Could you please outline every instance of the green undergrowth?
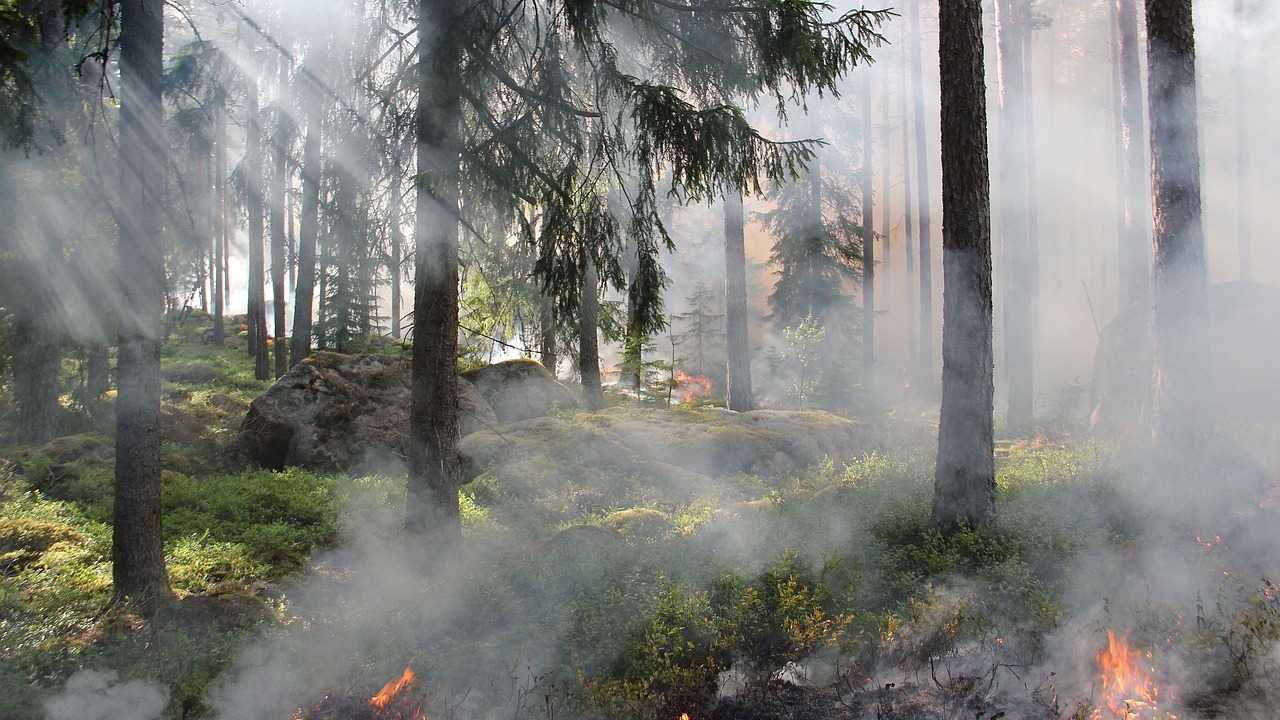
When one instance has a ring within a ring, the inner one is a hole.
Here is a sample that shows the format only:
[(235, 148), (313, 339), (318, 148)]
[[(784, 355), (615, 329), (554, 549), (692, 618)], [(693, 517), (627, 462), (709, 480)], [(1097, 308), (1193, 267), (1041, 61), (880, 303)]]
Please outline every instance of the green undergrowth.
[[(695, 427), (717, 421), (723, 411), (688, 407), (558, 415), (529, 424), (513, 462), (475, 469), (459, 495), (464, 539), (453, 576), (423, 579), (403, 555), (432, 553), (401, 538), (405, 478), (245, 469), (233, 453), (234, 434), (251, 399), (263, 389), (242, 346), (213, 347), (194, 324), (177, 330), (165, 351), (163, 476), (166, 559), (179, 602), (151, 617), (111, 603), (112, 439), (92, 425), (42, 447), (10, 447), (0, 453), (0, 718), (40, 718), (41, 704), (81, 668), (159, 684), (169, 695), (166, 718), (209, 716), (211, 691), (246, 647), (311, 633), (325, 639), (323, 656), (299, 650), (295, 670), (349, 661), (353, 676), (413, 659), (445, 716), (461, 705), (492, 716), (660, 719), (706, 714), (725, 681), (756, 690), (787, 673), (822, 668), (930, 667), (939, 658), (1015, 636), (1043, 637), (1072, 621), (1068, 599), (1075, 559), (1099, 552), (1124, 557), (1146, 524), (1116, 487), (1113, 447), (1097, 443), (1007, 442), (998, 453), (996, 520), (944, 536), (929, 525), (934, 460), (912, 438), (933, 435), (905, 417), (888, 421), (890, 452), (872, 452), (787, 475), (705, 474), (623, 452), (607, 432), (664, 412)], [(1280, 600), (1270, 585), (1223, 587), (1202, 615), (1171, 630), (1153, 619), (1148, 636), (1186, 638), (1186, 646), (1226, 668), (1223, 683), (1242, 688), (1275, 668), (1271, 650), (1280, 638)], [(381, 628), (384, 639), (368, 638), (329, 650), (346, 623)], [(301, 590), (332, 584), (328, 604)], [(512, 445), (497, 434), (485, 443)]]

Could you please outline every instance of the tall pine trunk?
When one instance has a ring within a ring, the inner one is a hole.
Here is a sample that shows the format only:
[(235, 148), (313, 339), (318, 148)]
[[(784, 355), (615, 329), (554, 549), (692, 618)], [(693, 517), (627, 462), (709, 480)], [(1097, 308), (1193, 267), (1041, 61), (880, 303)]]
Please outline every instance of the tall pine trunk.
[(1156, 408), (1154, 429), (1157, 439), (1168, 447), (1186, 449), (1201, 437), (1207, 400), (1206, 389), (1209, 382), (1207, 273), (1202, 219), (1192, 0), (1148, 0), (1146, 4), (1154, 232), (1154, 330), (1156, 353)]
[(121, 104), (120, 139), (122, 200), (119, 249), (123, 311), (119, 313), (118, 392), (116, 403), (116, 453), (112, 556), (113, 596), (152, 609), (173, 599), (165, 564), (161, 507), (160, 414), (161, 380), (160, 340), (164, 299), (164, 254), (160, 235), (163, 198), (161, 185), (163, 176), (162, 99), (163, 4), (158, 0), (123, 0), (121, 7)]
[(302, 77), (306, 122), (306, 133), (301, 171), (301, 202), (297, 258), (297, 282), (295, 287), (294, 318), (290, 346), (290, 365), (298, 363), (310, 354), (311, 348), (316, 277), (316, 252), (319, 223), (321, 165), (321, 138), (322, 126), (319, 90), (316, 80), (310, 73), (303, 73)]
[(1005, 368), (1008, 387), (1008, 431), (1015, 435), (1030, 431), (1034, 423), (1034, 324), (1032, 297), (1034, 272), (1028, 216), (1025, 81), (1023, 58), (1025, 21), (1022, 15), (1022, 0), (997, 0), (995, 4), (998, 24), (997, 39), (1001, 122), (1000, 145), (1001, 173), (1001, 235), (1005, 274), (1004, 331)]
[(724, 204), (725, 299), (727, 372), (727, 406), (730, 410), (745, 412), (753, 408), (746, 284), (746, 271), (744, 209), (741, 191), (735, 188), (726, 189)]
[(892, 208), (890, 160), (891, 144), (890, 74), (887, 60), (883, 60), (881, 77), (882, 105), (881, 111), (882, 123), (881, 133), (882, 157), (881, 207), (879, 212), (882, 229), (880, 260), (880, 270), (886, 279), (886, 294), (890, 267), (890, 239), (892, 232), (891, 218)]
[(215, 212), (213, 246), (212, 274), (214, 323), (213, 328), (213, 343), (220, 348), (224, 345), (225, 338), (225, 323), (224, 312), (226, 293), (226, 283), (224, 254), (227, 242), (226, 237), (228, 233), (227, 171), (225, 111), (220, 107), (215, 107), (215, 138), (214, 143), (215, 163)]
[(908, 81), (909, 69), (908, 44), (905, 26), (902, 49), (902, 74), (900, 78), (900, 97), (902, 129), (902, 153), (904, 216), (904, 245), (907, 304), (907, 358), (904, 364), (909, 386), (912, 380), (917, 378), (918, 371), (917, 364), (919, 335), (918, 320), (918, 303), (916, 265), (915, 261), (916, 239), (914, 228), (915, 210), (911, 166), (911, 150), (909, 85)]
[(942, 395), (931, 524), (944, 531), (984, 524), (995, 512), (993, 420), (992, 289), (990, 202), (981, 0), (940, 0), (940, 41), (944, 278)]
[(580, 298), (579, 355), (579, 366), (584, 404), (587, 410), (600, 410), (603, 406), (603, 395), (597, 332), (599, 323), (598, 287), (599, 281), (596, 266), (590, 258), (586, 258)]
[(259, 380), (271, 380), (271, 369), (268, 353), (265, 308), (265, 271), (264, 238), (265, 232), (262, 161), (263, 147), (262, 127), (258, 102), (258, 85), (255, 79), (247, 82), (247, 116), (245, 170), (247, 178), (248, 256), (247, 325), (248, 352), (255, 360), (255, 377)]
[(445, 0), (418, 0), (419, 69), (415, 132), (418, 173), (431, 180), (416, 182), (414, 336), (411, 364), (410, 436), (405, 528), (424, 543), (433, 557), (441, 558), (462, 537), (458, 491), (462, 477), (457, 448), (459, 439), (458, 414), (457, 357), (459, 257), (459, 196), (462, 105), (460, 84), (462, 8)]
[(270, 156), (272, 163), (270, 179), (269, 196), (271, 226), (270, 231), (271, 281), (273, 293), (274, 377), (279, 378), (289, 371), (288, 348), (286, 341), (286, 297), (285, 276), (287, 231), (286, 196), (288, 139), (287, 122), (283, 106), (283, 99), (288, 81), (289, 70), (288, 61), (284, 58), (279, 58), (279, 81)]
[(863, 148), (862, 166), (862, 215), (863, 253), (862, 270), (863, 292), (863, 314), (862, 325), (863, 345), (864, 387), (873, 387), (875, 356), (875, 330), (876, 290), (875, 286), (876, 262), (874, 227), (874, 201), (872, 189), (873, 177), (873, 138), (871, 76), (871, 67), (863, 67), (861, 71), (861, 112), (863, 120), (862, 144)]
[(542, 364), (552, 375), (556, 375), (557, 365), (556, 332), (556, 313), (554, 300), (549, 297), (543, 297), (539, 315), (540, 338), (539, 354)]
[(931, 197), (928, 167), (929, 155), (927, 147), (921, 51), (922, 35), (920, 28), (920, 12), (919, 0), (911, 0), (910, 18), (912, 29), (911, 54), (911, 68), (913, 83), (914, 128), (915, 132), (918, 215), (919, 259), (920, 263), (919, 290), (920, 334), (917, 378), (931, 394), (935, 385), (933, 367), (933, 301), (932, 278)]
[(1142, 302), (1150, 296), (1151, 273), (1148, 246), (1147, 219), (1151, 212), (1147, 203), (1146, 168), (1143, 146), (1145, 127), (1135, 0), (1116, 0), (1117, 4), (1121, 107), (1125, 164), (1124, 218), (1125, 226), (1119, 249), (1119, 264), (1122, 303), (1127, 304)]

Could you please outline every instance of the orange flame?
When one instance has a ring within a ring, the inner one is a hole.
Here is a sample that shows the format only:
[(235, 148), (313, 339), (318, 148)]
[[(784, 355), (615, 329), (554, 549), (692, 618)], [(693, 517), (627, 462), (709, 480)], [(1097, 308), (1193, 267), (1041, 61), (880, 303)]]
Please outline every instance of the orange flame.
[[(1131, 718), (1150, 718), (1154, 720), (1176, 720), (1177, 716), (1160, 710), (1157, 705), (1159, 688), (1152, 678), (1152, 669), (1143, 665), (1153, 659), (1150, 652), (1140, 653), (1130, 647), (1124, 635), (1117, 636), (1112, 629), (1107, 629), (1108, 648), (1097, 653), (1097, 658), (1102, 674), (1102, 700), (1111, 717), (1127, 720)], [(1100, 720), (1104, 717), (1104, 710), (1100, 707), (1094, 714), (1095, 719)]]
[(684, 371), (679, 371), (674, 378), (675, 389), (681, 403), (689, 403), (696, 399), (711, 394), (713, 382), (710, 378), (700, 375), (690, 375)]
[(407, 666), (401, 676), (388, 682), (370, 701), (371, 706), (380, 710), (385, 709), (397, 694), (412, 687), (417, 678), (411, 668)]

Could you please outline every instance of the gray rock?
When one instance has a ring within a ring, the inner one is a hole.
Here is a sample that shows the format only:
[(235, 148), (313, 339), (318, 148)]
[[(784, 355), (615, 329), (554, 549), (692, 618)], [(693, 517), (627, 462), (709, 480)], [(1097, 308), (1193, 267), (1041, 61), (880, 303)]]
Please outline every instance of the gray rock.
[(472, 382), (481, 395), (489, 404), (498, 420), (504, 424), (512, 423), (544, 416), (558, 409), (573, 410), (579, 406), (573, 392), (556, 380), (546, 368), (536, 361), (525, 359), (514, 359), (486, 366), (463, 374), (464, 378)]
[[(284, 377), (251, 403), (239, 433), (242, 449), (251, 460), (266, 468), (277, 469), (292, 466), (331, 470), (359, 468), (392, 469), (405, 456), (410, 392), (408, 359), (389, 355), (346, 355), (318, 351), (293, 367)], [(465, 435), (498, 423), (491, 409), (471, 384), (459, 379), (460, 434)]]

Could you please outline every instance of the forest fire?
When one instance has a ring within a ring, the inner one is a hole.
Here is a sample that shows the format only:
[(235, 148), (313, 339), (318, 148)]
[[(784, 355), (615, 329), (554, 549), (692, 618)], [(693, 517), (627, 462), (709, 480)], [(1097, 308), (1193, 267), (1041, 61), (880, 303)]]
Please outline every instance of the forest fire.
[(1111, 628), (1107, 629), (1108, 647), (1096, 655), (1101, 672), (1102, 692), (1102, 705), (1094, 713), (1094, 720), (1128, 720), (1132, 719), (1177, 720), (1177, 715), (1161, 710), (1158, 705), (1159, 688), (1152, 676), (1153, 668), (1143, 666), (1151, 662), (1152, 656), (1150, 652), (1139, 652), (1128, 645), (1126, 635), (1117, 636)]
[(679, 402), (684, 403), (689, 403), (701, 397), (709, 395), (712, 390), (712, 379), (701, 375), (690, 375), (683, 371), (679, 371), (673, 379), (674, 390)]
[(422, 709), (422, 700), (413, 692), (416, 676), (411, 667), (407, 665), (404, 672), (398, 677), (386, 683), (373, 697), (366, 699), (364, 695), (352, 692), (331, 692), (308, 709), (299, 709), (294, 715), (294, 720), (429, 720), (429, 716)]

